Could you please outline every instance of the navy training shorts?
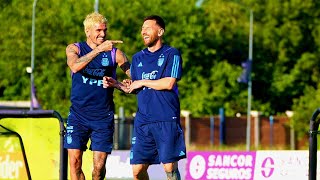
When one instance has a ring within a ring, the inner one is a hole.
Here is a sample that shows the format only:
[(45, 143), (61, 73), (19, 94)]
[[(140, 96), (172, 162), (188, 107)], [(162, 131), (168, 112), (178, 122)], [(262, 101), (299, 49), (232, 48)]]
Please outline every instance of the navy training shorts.
[(80, 118), (73, 113), (70, 113), (68, 117), (65, 137), (64, 138), (64, 148), (69, 149), (79, 149), (83, 151), (87, 150), (87, 144), (90, 138), (91, 143), (89, 149), (93, 151), (99, 151), (104, 152), (111, 153), (113, 146), (114, 122), (114, 113), (109, 113), (107, 117), (102, 119), (93, 120), (89, 120)]
[(180, 123), (173, 121), (165, 121), (163, 122), (159, 122), (141, 125), (141, 126), (134, 125), (134, 130), (132, 140), (132, 145), (130, 155), (130, 164), (151, 164), (170, 163), (179, 161), (181, 159), (186, 158), (186, 148), (185, 144), (183, 131), (181, 127)]

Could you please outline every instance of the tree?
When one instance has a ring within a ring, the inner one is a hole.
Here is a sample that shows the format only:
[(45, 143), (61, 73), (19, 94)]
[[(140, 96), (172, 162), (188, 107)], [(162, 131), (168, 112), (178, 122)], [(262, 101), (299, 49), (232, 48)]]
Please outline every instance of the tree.
[[(144, 48), (141, 38), (140, 31), (144, 16), (155, 14), (161, 15), (167, 23), (164, 42), (181, 50), (183, 61), (183, 79), (178, 82), (182, 109), (190, 110), (194, 116), (205, 116), (211, 114), (217, 114), (220, 107), (224, 107), (227, 116), (233, 116), (236, 112), (245, 113), (247, 106), (247, 85), (237, 83), (237, 79), (241, 73), (241, 63), (248, 58), (249, 10), (253, 9), (254, 17), (252, 80), (252, 109), (261, 111), (266, 115), (282, 114), (287, 110), (295, 110), (293, 119), (295, 123), (303, 122), (310, 117), (313, 110), (320, 102), (316, 96), (319, 90), (319, 74), (320, 34), (320, 2), (313, 0), (286, 0), (281, 2), (276, 0), (262, 1), (244, 0), (214, 1), (204, 0), (201, 5), (195, 0), (152, 0), (146, 1), (111, 0), (107, 2), (100, 1), (99, 12), (108, 17), (109, 25), (108, 38), (123, 40), (125, 44), (117, 45), (130, 59), (134, 53)], [(36, 11), (35, 64), (34, 74), (38, 97), (43, 108), (56, 110), (66, 117), (70, 106), (70, 90), (71, 84), (70, 71), (66, 64), (65, 49), (68, 44), (85, 40), (85, 36), (82, 22), (86, 15), (94, 10), (94, 4), (93, 0), (75, 1), (50, 0), (46, 1), (38, 0)], [(0, 19), (2, 23), (0, 41), (0, 100), (28, 100), (30, 96), (30, 75), (26, 73), (25, 68), (30, 65), (32, 0), (21, 1), (14, 0), (5, 2), (0, 5), (1, 12)], [(115, 91), (115, 103), (117, 107), (124, 106), (127, 117), (136, 111), (136, 100), (135, 95), (130, 95)], [(306, 123), (299, 131), (304, 132), (308, 128)], [(126, 76), (122, 73), (117, 79), (122, 80)]]

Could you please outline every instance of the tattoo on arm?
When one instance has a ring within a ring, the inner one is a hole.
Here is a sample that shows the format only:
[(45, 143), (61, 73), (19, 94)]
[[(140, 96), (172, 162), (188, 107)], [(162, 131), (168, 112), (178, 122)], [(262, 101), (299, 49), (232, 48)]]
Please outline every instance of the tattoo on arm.
[(76, 61), (76, 63), (89, 62), (91, 61), (91, 59), (87, 57), (87, 55), (86, 55), (84, 56), (83, 56)]
[(69, 45), (66, 50), (67, 57), (67, 61), (69, 62), (73, 60), (71, 59), (73, 58), (69, 57), (71, 53), (73, 55), (78, 53), (70, 46), (72, 45)]
[(129, 93), (128, 90), (128, 89), (125, 85), (120, 82), (117, 82), (116, 86), (115, 84), (115, 88), (119, 90), (124, 93)]
[(93, 50), (87, 54), (83, 56), (78, 59), (77, 59), (76, 63), (87, 63), (93, 60), (100, 52), (95, 49)]
[[(72, 60), (76, 63), (84, 63), (92, 61), (92, 58), (93, 60), (95, 56), (96, 57), (99, 53), (99, 52), (94, 50), (87, 54), (79, 58), (79, 54), (78, 53), (72, 46), (73, 45), (69, 45), (66, 50), (67, 55), (69, 55), (68, 61), (72, 61)], [(75, 57), (77, 56), (78, 58)]]
[(72, 49), (70, 44), (67, 48), (67, 53), (77, 53), (73, 48)]

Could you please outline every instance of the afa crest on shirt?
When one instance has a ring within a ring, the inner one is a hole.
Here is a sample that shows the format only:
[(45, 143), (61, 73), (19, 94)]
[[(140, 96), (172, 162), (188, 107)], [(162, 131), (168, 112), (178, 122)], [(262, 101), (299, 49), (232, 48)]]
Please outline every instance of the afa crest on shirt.
[(102, 58), (101, 63), (103, 66), (108, 66), (109, 64), (109, 59), (107, 58)]
[(101, 64), (104, 66), (109, 66), (109, 60), (106, 53), (105, 53), (102, 55), (103, 57), (101, 61)]
[(162, 65), (164, 61), (164, 55), (162, 53), (159, 57), (158, 61), (158, 65), (159, 67), (162, 66)]

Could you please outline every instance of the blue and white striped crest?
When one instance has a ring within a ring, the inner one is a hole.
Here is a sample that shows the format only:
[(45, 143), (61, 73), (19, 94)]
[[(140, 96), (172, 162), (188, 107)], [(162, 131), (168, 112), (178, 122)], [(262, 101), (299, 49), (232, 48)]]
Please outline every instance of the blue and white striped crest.
[(107, 57), (103, 57), (105, 58), (102, 58), (101, 63), (103, 66), (108, 66), (109, 64), (109, 59)]
[(162, 65), (164, 61), (164, 55), (162, 53), (159, 57), (158, 62), (158, 66), (162, 66)]
[(108, 55), (105, 53), (103, 53), (101, 62), (102, 66), (109, 66), (110, 63), (109, 62)]

